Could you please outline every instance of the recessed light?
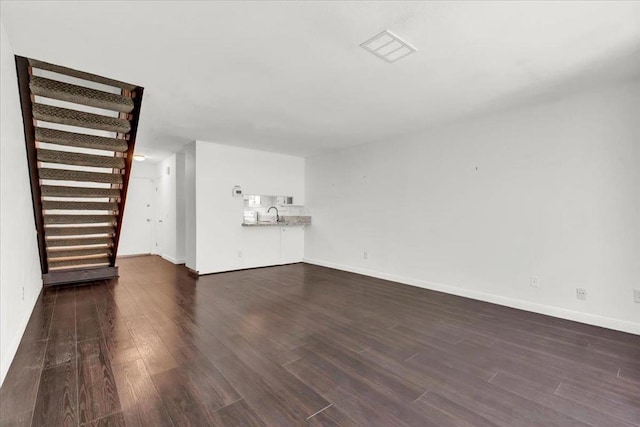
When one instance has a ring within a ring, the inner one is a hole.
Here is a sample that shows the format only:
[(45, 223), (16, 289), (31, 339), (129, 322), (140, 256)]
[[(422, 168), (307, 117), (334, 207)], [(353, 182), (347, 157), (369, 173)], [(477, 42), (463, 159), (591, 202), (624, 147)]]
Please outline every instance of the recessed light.
[(139, 161), (141, 162), (145, 160), (146, 158), (146, 156), (141, 154), (134, 154), (133, 158), (135, 161)]
[(417, 49), (410, 44), (388, 30), (385, 30), (359, 45), (364, 49), (368, 51), (383, 60), (389, 63), (395, 62), (417, 51)]

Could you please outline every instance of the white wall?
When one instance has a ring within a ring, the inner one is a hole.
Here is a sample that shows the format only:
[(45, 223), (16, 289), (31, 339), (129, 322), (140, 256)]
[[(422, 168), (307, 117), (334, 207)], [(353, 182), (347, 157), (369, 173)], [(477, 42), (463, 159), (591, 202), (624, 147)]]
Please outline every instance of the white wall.
[(185, 157), (185, 180), (184, 184), (185, 212), (184, 224), (185, 236), (185, 266), (195, 271), (197, 267), (196, 258), (197, 241), (196, 224), (197, 220), (196, 211), (197, 202), (196, 197), (196, 160), (195, 156), (196, 150), (196, 143), (195, 141), (188, 144), (184, 149)]
[[(640, 90), (640, 80), (598, 89), (547, 103), (434, 129), (417, 138), (361, 146), (307, 158), (307, 207), (314, 220), (306, 235), (305, 260), (315, 263), (612, 328), (640, 333), (640, 304), (633, 304), (632, 288), (640, 288)], [(576, 300), (576, 287), (587, 289), (587, 301)], [(530, 287), (530, 275), (540, 276), (540, 288)]]
[(0, 361), (0, 383), (4, 380), (41, 289), (42, 283), (35, 225), (20, 105), (14, 56), (3, 26), (0, 22), (1, 70), (0, 103)]
[(132, 164), (131, 174), (131, 178), (140, 178), (155, 179), (156, 177), (157, 165), (143, 162), (133, 161)]
[(156, 170), (160, 206), (158, 208), (162, 222), (158, 223), (158, 251), (161, 256), (173, 263), (178, 264), (185, 262), (185, 221), (184, 217), (185, 207), (184, 203), (185, 155), (177, 152), (158, 164)]
[[(188, 245), (193, 245), (195, 239), (195, 268), (187, 262), (187, 266), (202, 274), (268, 265), (280, 264), (280, 227), (242, 227), (243, 215), (243, 197), (232, 197), (232, 190), (235, 185), (240, 185), (246, 194), (285, 195), (293, 196), (296, 204), (305, 204), (305, 162), (304, 158), (228, 146), (206, 142), (196, 141), (191, 148), (195, 151), (195, 200), (187, 202), (187, 206), (195, 204), (195, 230), (187, 231), (188, 240)], [(192, 166), (187, 166), (188, 176), (191, 172)], [(188, 248), (187, 253), (193, 253), (193, 249)]]
[(176, 222), (176, 244), (175, 255), (177, 260), (181, 263), (185, 263), (186, 223), (185, 219), (186, 215), (186, 161), (184, 153), (178, 153), (176, 156), (176, 210), (175, 214)]

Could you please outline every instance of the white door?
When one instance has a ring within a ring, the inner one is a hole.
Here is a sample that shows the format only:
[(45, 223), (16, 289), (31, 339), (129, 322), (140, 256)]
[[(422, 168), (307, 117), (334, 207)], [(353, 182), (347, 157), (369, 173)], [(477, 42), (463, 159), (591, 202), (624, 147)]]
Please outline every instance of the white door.
[(150, 254), (152, 251), (152, 230), (154, 213), (152, 204), (154, 197), (154, 190), (153, 181), (148, 178), (137, 178), (131, 177), (129, 183), (118, 252), (118, 256), (127, 255)]
[(302, 262), (304, 255), (304, 226), (290, 226), (288, 227), (281, 227), (280, 240), (281, 246), (280, 250), (281, 256), (281, 263), (284, 264)]

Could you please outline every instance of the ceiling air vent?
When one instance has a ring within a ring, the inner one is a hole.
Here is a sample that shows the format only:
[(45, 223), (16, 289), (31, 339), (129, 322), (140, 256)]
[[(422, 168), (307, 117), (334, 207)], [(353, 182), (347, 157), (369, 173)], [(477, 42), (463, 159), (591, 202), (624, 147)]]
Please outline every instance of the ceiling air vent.
[(417, 51), (417, 49), (388, 30), (385, 30), (359, 45), (364, 49), (375, 55), (388, 63), (392, 63)]

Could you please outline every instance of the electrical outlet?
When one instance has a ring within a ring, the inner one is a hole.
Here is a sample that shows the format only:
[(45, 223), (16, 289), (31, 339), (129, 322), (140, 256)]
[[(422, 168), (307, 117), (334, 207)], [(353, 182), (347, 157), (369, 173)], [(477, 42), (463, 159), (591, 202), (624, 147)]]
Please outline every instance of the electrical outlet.
[(586, 290), (582, 288), (578, 288), (576, 289), (577, 299), (582, 300), (586, 300), (587, 294)]
[(640, 303), (640, 289), (634, 289), (634, 303)]
[(364, 260), (368, 259), (368, 253), (369, 252), (365, 251), (363, 253), (363, 259), (366, 259)]
[(241, 258), (243, 257), (243, 253), (240, 249), (238, 252), (238, 257)]
[(539, 276), (531, 276), (530, 281), (530, 286), (534, 288), (538, 288), (539, 286)]

